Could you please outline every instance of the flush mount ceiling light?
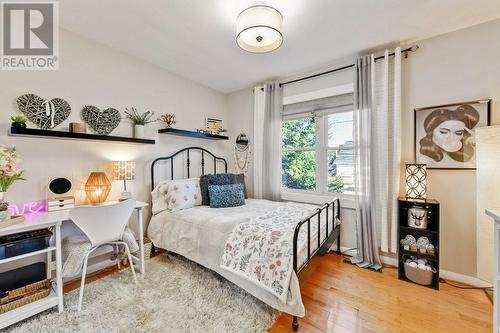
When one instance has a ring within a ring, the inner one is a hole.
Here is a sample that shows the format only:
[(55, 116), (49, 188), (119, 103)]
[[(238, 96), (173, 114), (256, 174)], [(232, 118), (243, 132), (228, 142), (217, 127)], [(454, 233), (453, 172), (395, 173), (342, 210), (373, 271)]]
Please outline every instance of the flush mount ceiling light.
[(281, 46), (283, 40), (282, 27), (283, 18), (280, 12), (274, 8), (266, 5), (255, 5), (244, 10), (237, 16), (237, 43), (240, 48), (249, 52), (256, 53), (263, 53), (270, 52)]

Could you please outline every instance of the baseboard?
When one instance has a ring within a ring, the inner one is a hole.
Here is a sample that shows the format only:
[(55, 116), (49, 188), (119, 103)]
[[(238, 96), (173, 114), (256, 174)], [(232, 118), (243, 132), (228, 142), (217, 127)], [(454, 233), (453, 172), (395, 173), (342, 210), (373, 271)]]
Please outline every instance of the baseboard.
[[(476, 277), (471, 276), (440, 269), (440, 277), (444, 279), (461, 283), (477, 287), (485, 288), (486, 287), (492, 287), (490, 284)], [(388, 265), (398, 267), (398, 259), (393, 257), (387, 256), (382, 255), (380, 258), (382, 263)], [(340, 247), (343, 254), (346, 250), (349, 252), (345, 254), (352, 256), (356, 255), (357, 251), (353, 250), (349, 251), (350, 249), (346, 247)]]

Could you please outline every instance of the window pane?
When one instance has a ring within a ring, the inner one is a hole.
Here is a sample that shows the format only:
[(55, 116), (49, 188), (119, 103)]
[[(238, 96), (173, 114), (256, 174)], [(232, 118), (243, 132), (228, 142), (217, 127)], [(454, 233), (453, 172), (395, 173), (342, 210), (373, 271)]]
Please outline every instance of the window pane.
[(348, 143), (352, 145), (353, 129), (353, 111), (339, 113), (328, 115), (328, 147), (338, 147)]
[(302, 118), (304, 119), (291, 120), (282, 122), (282, 148), (307, 148), (314, 147), (316, 142), (315, 127), (314, 118)]
[(328, 191), (337, 193), (348, 192), (354, 192), (354, 170), (353, 166), (352, 143), (351, 141), (351, 145), (338, 150), (329, 150), (327, 154), (327, 183)]
[(283, 153), (282, 158), (282, 186), (290, 189), (313, 190), (315, 189), (316, 179), (316, 170), (315, 151), (288, 151)]

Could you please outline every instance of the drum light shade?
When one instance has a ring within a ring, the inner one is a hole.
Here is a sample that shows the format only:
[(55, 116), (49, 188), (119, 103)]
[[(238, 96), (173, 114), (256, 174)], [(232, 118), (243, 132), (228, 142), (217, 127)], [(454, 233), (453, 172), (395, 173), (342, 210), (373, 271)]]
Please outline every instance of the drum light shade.
[(237, 16), (237, 44), (244, 50), (254, 53), (263, 53), (270, 52), (280, 47), (283, 41), (282, 28), (283, 18), (280, 12), (274, 8), (264, 5), (255, 5), (244, 10)]
[(108, 178), (104, 172), (92, 172), (89, 177), (85, 185), (85, 191), (88, 198), (92, 204), (98, 204), (104, 202), (107, 198), (110, 192), (111, 188), (111, 184)]
[(406, 164), (406, 198), (411, 199), (426, 199), (427, 190), (426, 183), (426, 179), (427, 173), (425, 164)]
[(131, 161), (116, 161), (118, 162), (114, 162), (114, 180), (134, 180), (135, 178), (135, 162)]

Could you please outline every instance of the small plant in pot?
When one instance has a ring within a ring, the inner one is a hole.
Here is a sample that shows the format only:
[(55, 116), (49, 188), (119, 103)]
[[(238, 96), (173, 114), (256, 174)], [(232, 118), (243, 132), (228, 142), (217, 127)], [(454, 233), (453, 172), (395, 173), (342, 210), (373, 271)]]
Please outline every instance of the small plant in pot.
[(9, 203), (7, 202), (0, 201), (0, 222), (3, 222), (9, 219), (10, 217), (10, 212), (8, 209)]
[(127, 119), (129, 119), (133, 123), (134, 127), (134, 138), (144, 138), (144, 126), (149, 123), (155, 121), (150, 119), (154, 116), (154, 112), (148, 111), (144, 113), (140, 114), (135, 107), (131, 107), (130, 109), (126, 109), (125, 114)]
[(12, 121), (11, 125), (13, 128), (24, 129), (27, 127), (26, 122), (27, 122), (27, 118), (22, 116), (11, 116), (11, 121)]

